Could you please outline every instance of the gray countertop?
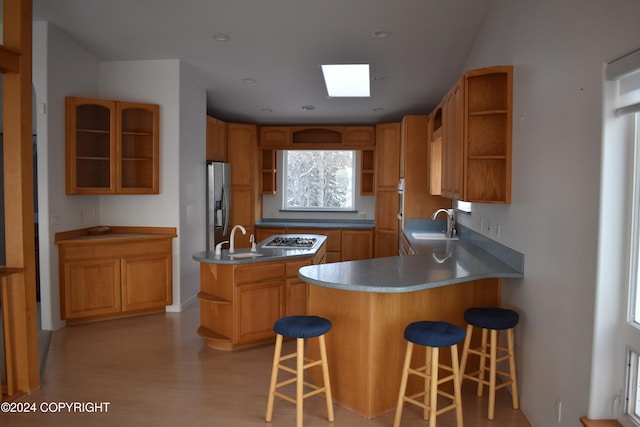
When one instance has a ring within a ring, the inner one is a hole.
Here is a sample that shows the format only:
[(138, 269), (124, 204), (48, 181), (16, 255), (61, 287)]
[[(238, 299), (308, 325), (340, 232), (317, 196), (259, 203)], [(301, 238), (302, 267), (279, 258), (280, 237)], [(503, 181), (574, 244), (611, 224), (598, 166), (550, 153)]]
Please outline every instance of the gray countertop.
[(250, 248), (236, 249), (233, 253), (229, 253), (229, 249), (223, 249), (219, 255), (216, 255), (214, 251), (205, 251), (194, 253), (191, 257), (196, 261), (204, 263), (223, 264), (241, 264), (272, 261), (292, 258), (309, 257), (314, 256), (322, 247), (325, 243), (327, 237), (322, 235), (300, 234), (296, 234), (296, 236), (313, 237), (317, 239), (316, 245), (310, 249), (265, 248), (261, 246), (272, 238), (270, 237), (256, 244), (256, 252), (251, 252)]
[(408, 229), (405, 234), (417, 253), (413, 255), (396, 256), (363, 260), (323, 264), (301, 267), (298, 275), (301, 280), (319, 286), (352, 291), (386, 293), (403, 293), (487, 278), (523, 278), (523, 270), (496, 256), (481, 246), (472, 243), (472, 239), (466, 240), (462, 237), (458, 240), (413, 240)]

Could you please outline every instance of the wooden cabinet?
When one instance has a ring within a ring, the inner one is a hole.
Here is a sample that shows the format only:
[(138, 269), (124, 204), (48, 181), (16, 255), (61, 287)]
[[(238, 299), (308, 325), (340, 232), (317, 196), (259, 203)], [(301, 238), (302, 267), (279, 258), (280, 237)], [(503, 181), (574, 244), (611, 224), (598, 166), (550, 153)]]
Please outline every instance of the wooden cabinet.
[(415, 254), (416, 252), (414, 248), (413, 248), (404, 234), (405, 233), (400, 233), (399, 246), (399, 253), (400, 255), (404, 255)]
[(227, 146), (226, 123), (223, 121), (208, 115), (206, 118), (206, 159), (212, 161), (227, 162)]
[(66, 194), (159, 194), (159, 105), (72, 97), (66, 97)]
[(400, 144), (401, 126), (399, 122), (376, 125), (376, 165), (375, 169), (376, 195), (375, 230), (374, 253), (375, 257), (380, 257), (398, 255), (398, 238), (399, 222), (398, 218), (399, 208), (398, 182), (400, 175)]
[(261, 169), (260, 190), (261, 194), (276, 194), (277, 190), (277, 173), (276, 150), (269, 150), (261, 149), (260, 159), (261, 165)]
[(281, 149), (285, 148), (291, 144), (291, 128), (288, 126), (261, 126), (259, 130), (259, 143), (260, 147)]
[(61, 308), (63, 319), (69, 320), (95, 317), (99, 316), (114, 315), (122, 311), (120, 281), (120, 273), (121, 263), (119, 258), (75, 260), (68, 259), (62, 263), (62, 276), (61, 285), (65, 291), (61, 293), (61, 297), (64, 302)]
[(429, 146), (429, 191), (431, 195), (441, 195), (442, 189), (442, 158), (443, 154), (442, 149), (442, 105), (440, 105), (431, 113), (431, 119), (429, 123), (428, 133), (427, 137)]
[(62, 316), (69, 323), (75, 323), (126, 316), (140, 313), (164, 311), (165, 306), (172, 303), (172, 238), (176, 237), (175, 228), (113, 227), (111, 234), (96, 236), (88, 235), (88, 229), (76, 230), (56, 234), (56, 243), (59, 248), (61, 310)]
[(237, 233), (236, 238), (236, 248), (250, 247), (249, 235), (255, 232), (254, 225), (256, 220), (261, 217), (262, 201), (259, 185), (259, 174), (257, 136), (257, 126), (249, 124), (227, 123), (227, 151), (228, 161), (231, 165), (231, 225), (243, 225), (248, 232), (244, 239)]
[(442, 105), (442, 115), (443, 119), (442, 132), (441, 195), (446, 198), (463, 200), (463, 142), (464, 108), (464, 78), (460, 78), (447, 94), (443, 100)]
[(282, 149), (361, 149), (367, 147), (373, 148), (375, 144), (375, 127), (371, 126), (261, 126), (259, 132), (259, 144), (261, 148)]
[(441, 193), (444, 197), (472, 202), (493, 203), (510, 203), (511, 195), (511, 147), (512, 125), (512, 66), (498, 66), (469, 71), (466, 75), (462, 77), (443, 99), (442, 106), (442, 148)]
[(373, 257), (373, 234), (371, 230), (342, 229), (342, 246), (341, 250), (342, 254), (342, 261), (350, 261), (355, 260), (368, 259)]
[(428, 219), (438, 208), (451, 208), (451, 201), (437, 196), (432, 196), (429, 191), (430, 183), (430, 172), (428, 130), (431, 116), (419, 115), (404, 116), (401, 125), (401, 171), (401, 175), (404, 179), (404, 220), (411, 219)]
[(343, 144), (346, 146), (371, 146), (375, 145), (375, 126), (347, 126), (343, 128)]
[(472, 202), (497, 203), (510, 203), (511, 193), (511, 144), (512, 122), (512, 66), (492, 67), (468, 72), (465, 77), (465, 112), (464, 135), (465, 154), (464, 163), (464, 200)]
[(375, 150), (362, 150), (361, 153), (360, 182), (360, 194), (365, 195), (375, 195)]
[(308, 285), (297, 278), (297, 271), (302, 266), (324, 262), (325, 248), (323, 247), (312, 257), (242, 264), (218, 264), (200, 263), (200, 314), (201, 324), (197, 332), (211, 347), (222, 350), (233, 350), (271, 340), (274, 338), (273, 325), (277, 319), (285, 315), (306, 314)]

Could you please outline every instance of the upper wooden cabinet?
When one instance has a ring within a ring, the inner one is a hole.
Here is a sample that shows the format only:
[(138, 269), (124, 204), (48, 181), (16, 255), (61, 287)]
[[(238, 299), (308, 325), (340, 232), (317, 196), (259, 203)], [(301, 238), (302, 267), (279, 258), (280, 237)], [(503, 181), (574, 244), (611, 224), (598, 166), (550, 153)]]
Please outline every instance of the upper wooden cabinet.
[(259, 176), (260, 172), (258, 159), (259, 155), (257, 143), (257, 125), (236, 123), (227, 123), (227, 153), (228, 161), (231, 165), (231, 221), (232, 225), (243, 225), (248, 233), (242, 237), (236, 236), (236, 248), (250, 247), (249, 236), (255, 232), (254, 225), (256, 220), (260, 218), (262, 213), (262, 199), (259, 186)]
[[(441, 171), (441, 193), (443, 197), (483, 203), (511, 203), (511, 147), (512, 125), (512, 66), (497, 66), (470, 71), (457, 82), (444, 98), (441, 105), (434, 112), (434, 117), (441, 107), (442, 114)], [(432, 136), (432, 153), (439, 148), (437, 129), (434, 124)], [(437, 166), (436, 160), (432, 156), (431, 167), (434, 174)], [(431, 194), (438, 193), (431, 187)]]
[(212, 161), (227, 162), (227, 146), (226, 123), (223, 121), (208, 115), (206, 118), (206, 159)]
[(464, 200), (491, 203), (510, 203), (511, 195), (511, 178), (512, 110), (512, 66), (503, 66), (471, 71), (465, 76), (465, 107), (464, 140), (465, 148), (464, 171)]
[(147, 104), (72, 97), (66, 97), (66, 194), (159, 194), (159, 106), (155, 104)]
[(450, 207), (450, 201), (437, 196), (429, 196), (429, 180), (430, 176), (429, 159), (429, 148), (428, 133), (430, 121), (430, 115), (409, 115), (404, 117), (401, 123), (401, 134), (400, 165), (401, 175), (404, 179), (404, 220), (429, 218), (437, 209)]
[(259, 132), (259, 145), (264, 148), (281, 149), (354, 149), (375, 146), (375, 126), (261, 126)]
[(452, 88), (448, 92), (442, 102), (442, 150), (441, 173), (441, 195), (447, 198), (464, 200), (463, 191), (463, 182), (464, 142), (463, 138), (464, 130), (464, 78), (460, 78)]
[(259, 130), (259, 143), (260, 147), (271, 148), (283, 148), (291, 144), (291, 128), (288, 126), (261, 126)]

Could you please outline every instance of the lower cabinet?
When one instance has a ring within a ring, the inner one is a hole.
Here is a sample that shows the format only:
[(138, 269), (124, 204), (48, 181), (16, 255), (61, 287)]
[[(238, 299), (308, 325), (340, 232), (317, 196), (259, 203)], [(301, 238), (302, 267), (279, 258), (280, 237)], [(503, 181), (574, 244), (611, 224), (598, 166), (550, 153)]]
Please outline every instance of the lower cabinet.
[(64, 262), (64, 269), (62, 285), (64, 286), (64, 291), (61, 295), (64, 301), (61, 307), (63, 318), (69, 320), (116, 314), (121, 312), (121, 301), (120, 278), (121, 263), (119, 259), (106, 259), (104, 260), (95, 260), (73, 261)]
[[(126, 233), (100, 236), (89, 236), (85, 234), (77, 234), (78, 230), (56, 234), (56, 243), (59, 247), (61, 315), (69, 324), (164, 311), (166, 305), (172, 304), (172, 239), (175, 235), (175, 228), (167, 231), (167, 235), (145, 235), (136, 233), (129, 236)], [(135, 231), (142, 231), (139, 227)]]
[(298, 269), (303, 266), (323, 262), (325, 258), (324, 247), (313, 257), (242, 264), (224, 264), (200, 263), (200, 318), (201, 322), (198, 333), (211, 347), (222, 350), (234, 350), (274, 339), (273, 325), (279, 318), (288, 315), (303, 315), (307, 313), (308, 284), (297, 278)]

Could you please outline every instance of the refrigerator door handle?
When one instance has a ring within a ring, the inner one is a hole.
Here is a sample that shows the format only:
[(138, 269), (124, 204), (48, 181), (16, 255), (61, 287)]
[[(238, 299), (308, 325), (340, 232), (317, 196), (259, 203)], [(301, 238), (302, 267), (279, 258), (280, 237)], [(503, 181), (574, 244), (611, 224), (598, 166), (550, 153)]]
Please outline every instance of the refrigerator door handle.
[(229, 227), (229, 220), (230, 222), (229, 213), (230, 209), (229, 200), (227, 193), (223, 185), (222, 190), (223, 215), (223, 236), (227, 235)]

